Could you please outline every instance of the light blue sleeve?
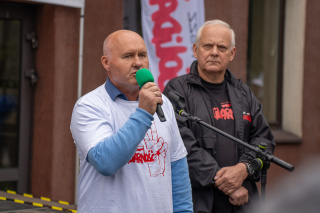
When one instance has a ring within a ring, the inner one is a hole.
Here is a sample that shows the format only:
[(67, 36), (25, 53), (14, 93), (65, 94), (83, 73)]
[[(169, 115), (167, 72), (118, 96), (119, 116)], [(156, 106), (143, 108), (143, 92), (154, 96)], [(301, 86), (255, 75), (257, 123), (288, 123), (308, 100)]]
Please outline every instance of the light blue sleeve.
[(135, 112), (131, 114), (127, 122), (121, 127), (117, 133), (107, 138), (89, 150), (87, 157), (87, 161), (91, 164), (103, 175), (108, 176), (112, 175), (123, 166), (131, 159), (135, 152), (139, 144), (143, 139), (146, 133), (151, 126), (153, 118), (153, 116), (144, 110), (137, 108)]
[(191, 186), (188, 169), (187, 158), (185, 157), (181, 159), (171, 163), (172, 179), (172, 185), (173, 207), (173, 212), (184, 212), (184, 213), (188, 212), (193, 212), (193, 208), (192, 195)]

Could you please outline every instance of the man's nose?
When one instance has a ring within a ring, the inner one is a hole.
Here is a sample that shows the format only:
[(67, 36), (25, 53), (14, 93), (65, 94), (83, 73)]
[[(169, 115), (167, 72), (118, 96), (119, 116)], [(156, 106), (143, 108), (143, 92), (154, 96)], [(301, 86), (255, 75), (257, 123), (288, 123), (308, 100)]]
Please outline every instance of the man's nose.
[(139, 56), (135, 56), (134, 59), (133, 65), (136, 66), (141, 67), (142, 66), (142, 62)]
[(218, 48), (215, 44), (212, 48), (211, 53), (213, 55), (217, 55), (218, 53)]

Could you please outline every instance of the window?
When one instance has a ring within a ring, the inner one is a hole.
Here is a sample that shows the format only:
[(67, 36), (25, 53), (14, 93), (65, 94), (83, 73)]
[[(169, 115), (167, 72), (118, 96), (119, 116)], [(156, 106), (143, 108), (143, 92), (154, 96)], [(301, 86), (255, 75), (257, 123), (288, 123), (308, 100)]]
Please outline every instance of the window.
[(255, 95), (262, 104), (263, 106), (263, 112), (268, 121), (271, 126), (281, 126), (281, 113), (282, 105), (281, 101), (282, 97), (282, 74), (283, 52), (284, 16), (284, 11), (285, 1), (271, 0), (267, 1), (259, 0), (250, 0), (249, 17), (248, 50), (248, 84)]

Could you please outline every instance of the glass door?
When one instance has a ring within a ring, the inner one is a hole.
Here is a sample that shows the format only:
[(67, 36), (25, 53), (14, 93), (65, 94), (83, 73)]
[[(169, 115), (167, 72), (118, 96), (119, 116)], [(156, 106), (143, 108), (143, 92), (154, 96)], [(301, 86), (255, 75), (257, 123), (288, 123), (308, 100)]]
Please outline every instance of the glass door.
[(29, 159), (31, 134), (32, 98), (32, 93), (35, 84), (31, 84), (29, 80), (31, 75), (34, 70), (34, 49), (30, 40), (30, 36), (34, 32), (34, 28), (33, 24), (34, 20), (34, 8), (28, 5), (7, 2), (0, 2), (0, 190), (13, 190), (22, 193), (28, 193), (30, 160)]

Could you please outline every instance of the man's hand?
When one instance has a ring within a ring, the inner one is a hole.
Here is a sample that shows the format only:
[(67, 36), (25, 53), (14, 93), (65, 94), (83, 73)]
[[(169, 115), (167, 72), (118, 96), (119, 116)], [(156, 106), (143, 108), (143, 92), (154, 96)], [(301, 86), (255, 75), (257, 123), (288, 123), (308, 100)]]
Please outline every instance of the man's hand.
[(152, 82), (148, 82), (142, 87), (139, 93), (139, 108), (143, 109), (148, 112), (152, 115), (155, 113), (157, 106), (158, 103), (162, 105), (163, 103), (162, 97), (160, 89), (156, 86), (156, 84)]
[(242, 185), (243, 181), (247, 178), (248, 174), (247, 175), (246, 165), (243, 163), (238, 163), (237, 165), (228, 167), (224, 167), (217, 172), (215, 178), (214, 177), (215, 182), (215, 186), (225, 194), (230, 195)]
[(229, 200), (232, 205), (236, 205), (239, 206), (243, 205), (248, 202), (249, 198), (248, 194), (248, 190), (242, 186), (239, 186), (241, 187), (236, 190), (231, 194), (230, 193)]

